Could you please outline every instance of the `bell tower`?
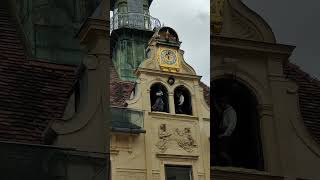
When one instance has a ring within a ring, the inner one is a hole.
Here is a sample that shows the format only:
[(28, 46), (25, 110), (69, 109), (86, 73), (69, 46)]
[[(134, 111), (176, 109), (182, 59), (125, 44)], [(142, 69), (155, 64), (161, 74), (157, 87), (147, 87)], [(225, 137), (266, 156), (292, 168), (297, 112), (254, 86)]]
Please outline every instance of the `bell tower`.
[(146, 47), (149, 40), (152, 36), (154, 32), (154, 29), (160, 27), (161, 25), (159, 20), (150, 16), (149, 12), (149, 8), (153, 0), (111, 0), (111, 9), (113, 12), (110, 22), (111, 42), (112, 56), (112, 60), (116, 70), (120, 79), (125, 80), (135, 81), (136, 77), (134, 74), (134, 70), (139, 66), (146, 56)]

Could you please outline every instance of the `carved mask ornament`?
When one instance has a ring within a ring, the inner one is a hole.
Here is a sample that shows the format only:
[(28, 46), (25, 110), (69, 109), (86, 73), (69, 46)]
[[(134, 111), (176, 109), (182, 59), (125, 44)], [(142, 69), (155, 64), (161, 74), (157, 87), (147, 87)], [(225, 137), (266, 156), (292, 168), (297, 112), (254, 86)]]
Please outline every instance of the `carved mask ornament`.
[(223, 13), (224, 1), (226, 0), (212, 0), (213, 2), (212, 1), (210, 9), (211, 13), (211, 24), (213, 27), (213, 33), (215, 34), (219, 34), (221, 32), (223, 21)]

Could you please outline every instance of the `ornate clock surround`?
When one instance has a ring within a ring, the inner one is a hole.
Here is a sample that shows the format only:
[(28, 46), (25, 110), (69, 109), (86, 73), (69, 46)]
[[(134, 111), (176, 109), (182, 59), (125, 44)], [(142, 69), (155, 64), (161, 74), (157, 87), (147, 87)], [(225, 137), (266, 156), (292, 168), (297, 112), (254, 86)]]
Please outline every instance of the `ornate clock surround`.
[(169, 47), (161, 45), (161, 46), (158, 47), (157, 54), (157, 59), (161, 70), (171, 72), (178, 72), (180, 69), (180, 65), (181, 59), (180, 61), (180, 56), (177, 49), (173, 47)]

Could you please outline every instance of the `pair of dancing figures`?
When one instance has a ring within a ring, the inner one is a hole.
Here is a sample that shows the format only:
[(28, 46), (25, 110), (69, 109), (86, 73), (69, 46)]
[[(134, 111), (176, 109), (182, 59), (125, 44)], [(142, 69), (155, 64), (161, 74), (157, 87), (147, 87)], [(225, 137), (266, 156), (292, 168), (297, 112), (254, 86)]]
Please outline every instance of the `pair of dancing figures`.
[[(164, 95), (162, 91), (160, 90), (158, 90), (155, 95), (157, 96), (155, 97), (157, 97), (155, 102), (152, 107), (152, 110), (155, 111), (163, 112), (164, 110), (164, 106), (165, 104), (163, 99), (163, 95)], [(178, 113), (182, 113), (183, 110), (182, 109), (183, 105), (185, 101), (185, 99), (182, 93), (182, 92), (178, 91), (180, 92), (177, 92), (178, 102), (177, 107), (177, 111)]]

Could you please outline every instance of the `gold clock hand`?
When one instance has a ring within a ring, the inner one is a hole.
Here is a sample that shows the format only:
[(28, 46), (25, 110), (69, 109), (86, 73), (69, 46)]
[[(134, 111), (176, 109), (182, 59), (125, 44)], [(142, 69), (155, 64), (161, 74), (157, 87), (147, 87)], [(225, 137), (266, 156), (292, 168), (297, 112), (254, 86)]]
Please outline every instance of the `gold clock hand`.
[(166, 55), (166, 59), (169, 60), (170, 58), (170, 57), (167, 53)]

